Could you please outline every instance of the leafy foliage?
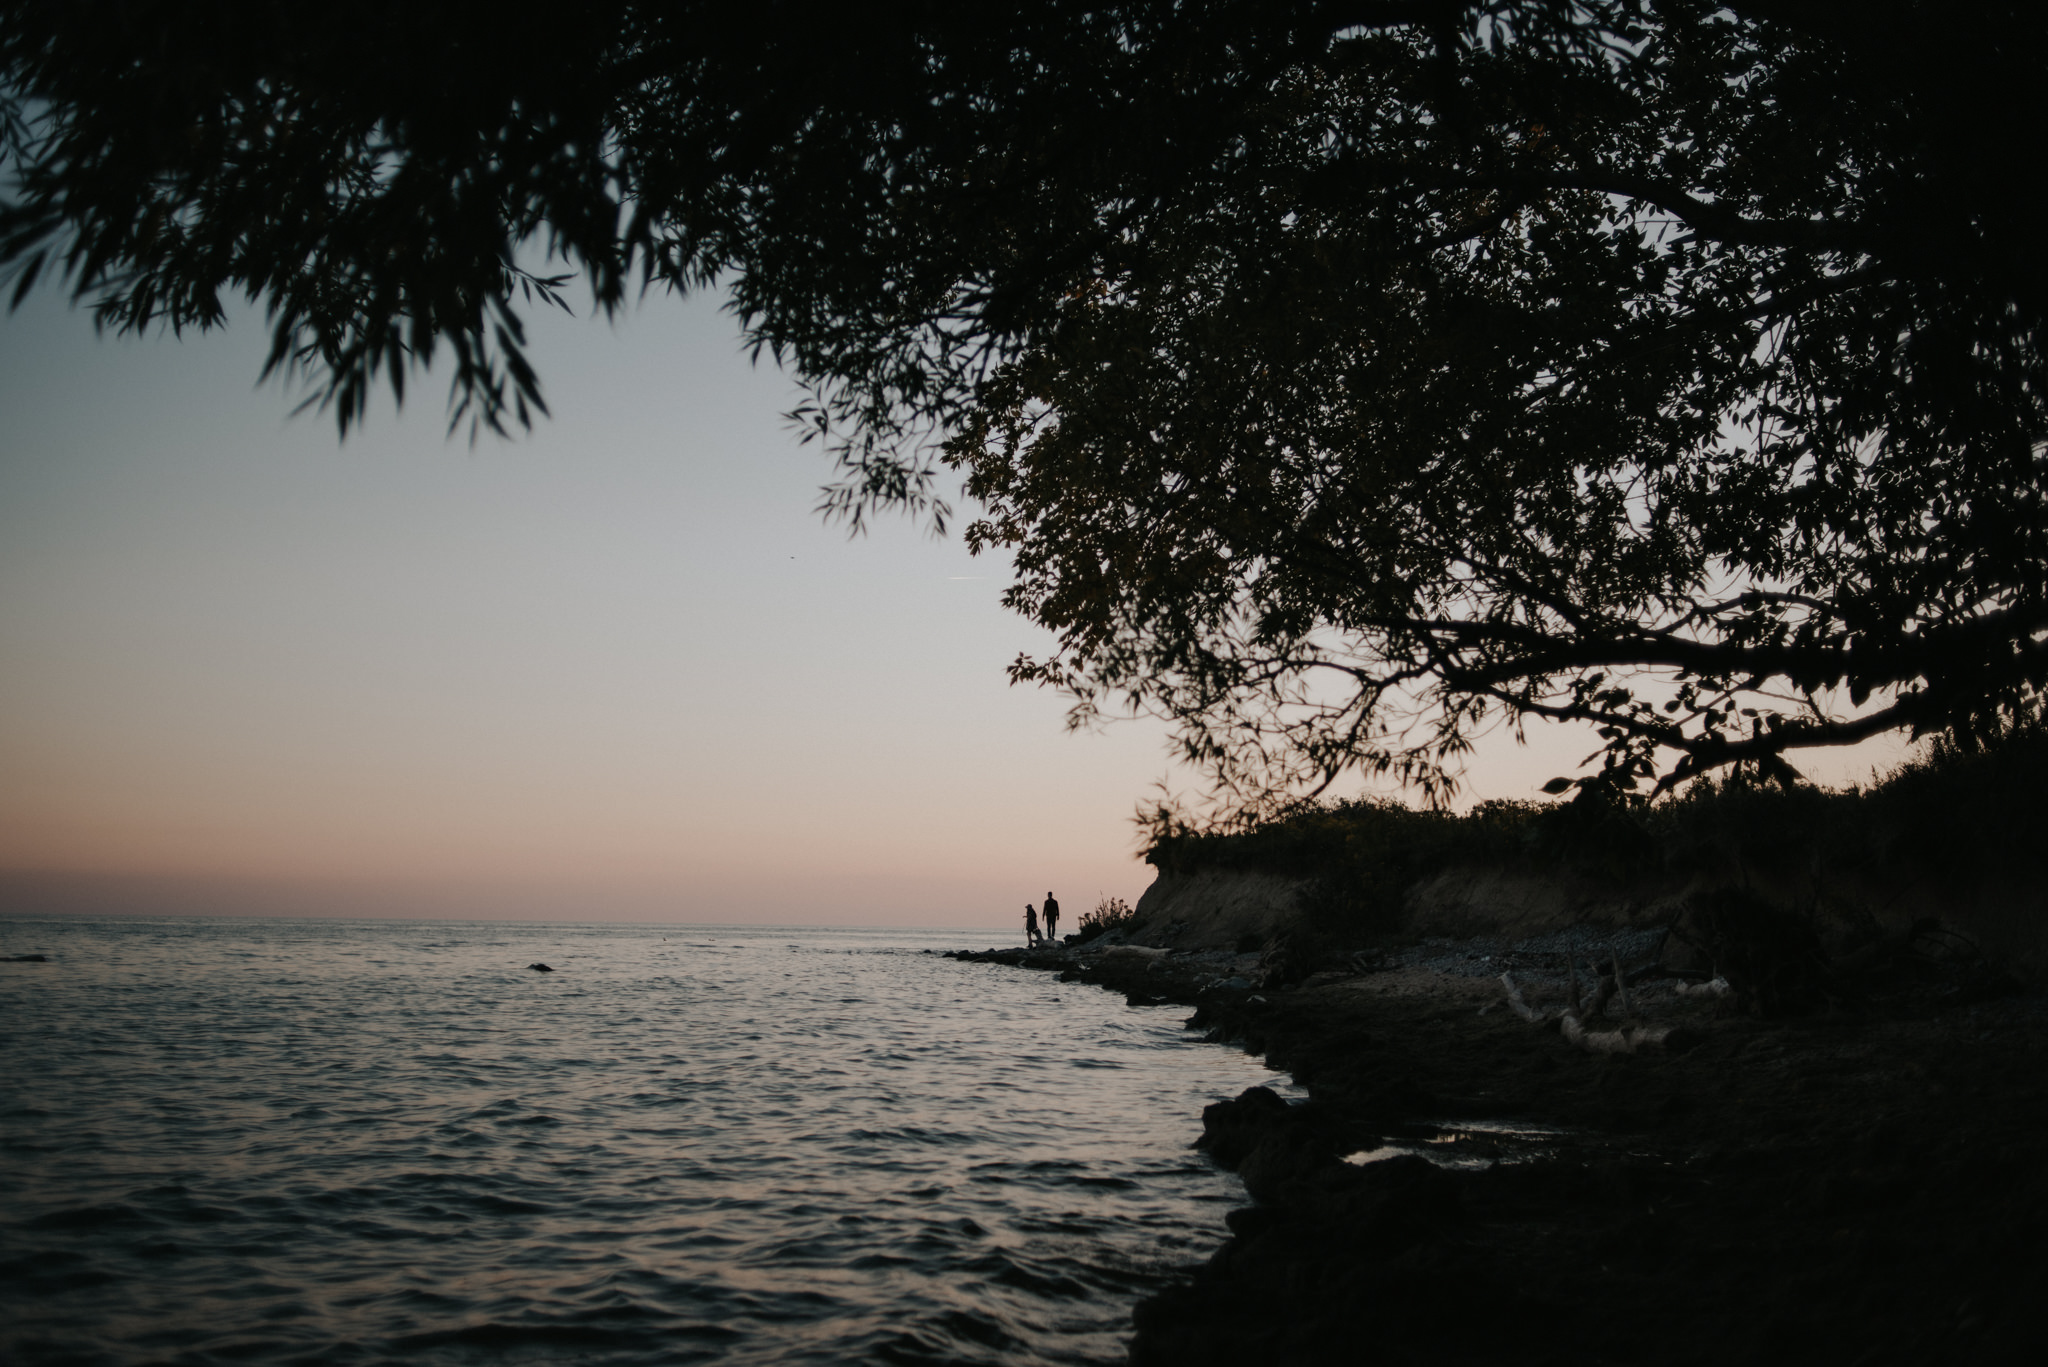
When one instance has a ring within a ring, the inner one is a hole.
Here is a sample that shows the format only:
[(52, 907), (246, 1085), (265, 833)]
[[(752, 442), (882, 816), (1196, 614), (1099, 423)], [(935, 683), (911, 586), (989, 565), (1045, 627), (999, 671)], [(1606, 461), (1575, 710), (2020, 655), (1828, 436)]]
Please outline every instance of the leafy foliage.
[(1131, 709), (1166, 716), (1229, 810), (1256, 817), (1359, 768), (1446, 795), (1476, 732), (1537, 717), (1593, 724), (1605, 759), (1587, 784), (1613, 795), (1730, 766), (1789, 780), (1786, 752), (1901, 728), (1971, 738), (2024, 710), (2048, 676), (2048, 425), (2040, 350), (2048, 276), (2036, 244), (2048, 179), (2040, 103), (2048, 10), (1991, 0), (1929, 10), (1905, 0), (1848, 8), (1799, 0), (1362, 0), (1356, 4), (1050, 0), (1017, 10), (911, 5), (876, 11), (607, 0), (535, 28), (473, 3), (304, 10), (255, 3), (0, 3), (0, 132), (20, 184), (0, 216), (0, 252), (21, 292), (54, 270), (113, 327), (212, 326), (229, 291), (264, 301), (274, 322), (272, 366), (307, 371), (346, 430), (372, 391), (451, 351), (454, 418), (497, 429), (543, 409), (522, 345), (521, 305), (555, 305), (578, 272), (605, 310), (638, 288), (726, 286), (749, 339), (811, 386), (798, 418), (841, 464), (824, 506), (855, 521), (882, 505), (948, 518), (938, 479), (950, 464), (981, 509), (968, 541), (1016, 560), (1011, 606), (1056, 633), (1057, 649), (1011, 673), (1071, 693), (1076, 724)]
[(1447, 868), (1498, 868), (1545, 875), (1567, 872), (1599, 880), (1677, 884), (1702, 873), (1715, 881), (1766, 875), (1820, 884), (1887, 879), (1903, 887), (1922, 879), (1961, 889), (2035, 884), (2048, 870), (2048, 855), (2037, 835), (2048, 819), (2048, 724), (2037, 709), (1966, 745), (1942, 736), (1870, 786), (1835, 790), (1773, 784), (1742, 773), (1703, 776), (1655, 803), (1590, 787), (1565, 804), (1485, 802), (1464, 813), (1417, 809), (1384, 800), (1308, 801), (1232, 832), (1194, 829), (1163, 808), (1147, 821), (1147, 860), (1167, 872), (1223, 868), (1264, 870), (1309, 880), (1311, 921), (1348, 944), (1394, 925), (1415, 883)]
[(1234, 830), (1193, 829), (1175, 812), (1162, 806), (1141, 823), (1147, 830), (1145, 859), (1165, 872), (1221, 868), (1257, 870), (1306, 881), (1301, 900), (1307, 917), (1290, 932), (1304, 972), (1321, 965), (1323, 952), (1339, 953), (1399, 925), (1415, 883), (1451, 866), (1516, 866), (1527, 862), (1539, 844), (1536, 823), (1553, 814), (1537, 803), (1483, 802), (1467, 813), (1415, 808), (1379, 797), (1330, 802), (1307, 800)]
[(1103, 897), (1093, 910), (1083, 915), (1078, 928), (1078, 941), (1086, 942), (1106, 933), (1122, 929), (1130, 925), (1136, 919), (1133, 910), (1122, 898)]

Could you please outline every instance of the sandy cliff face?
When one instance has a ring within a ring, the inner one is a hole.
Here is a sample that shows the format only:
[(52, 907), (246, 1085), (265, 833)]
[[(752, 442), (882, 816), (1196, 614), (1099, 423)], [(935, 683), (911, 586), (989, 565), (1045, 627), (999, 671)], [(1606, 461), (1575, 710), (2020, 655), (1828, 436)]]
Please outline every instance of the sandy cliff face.
[(1458, 937), (1485, 935), (1512, 939), (1540, 935), (1583, 924), (1618, 927), (1668, 924), (1681, 893), (1663, 885), (1623, 886), (1561, 874), (1536, 874), (1481, 867), (1456, 867), (1423, 879), (1408, 891), (1404, 930), (1416, 935)]
[[(1661, 924), (1673, 914), (1674, 889), (1627, 889), (1567, 876), (1526, 874), (1485, 868), (1457, 868), (1420, 880), (1409, 892), (1400, 932), (1425, 936), (1533, 936), (1581, 924), (1616, 926)], [(1135, 909), (1138, 919), (1130, 940), (1140, 945), (1192, 949), (1233, 948), (1251, 936), (1267, 943), (1293, 926), (1303, 912), (1303, 896), (1312, 880), (1264, 871), (1214, 868), (1160, 872)]]
[[(1933, 932), (2027, 983), (2048, 983), (2048, 887), (2004, 882), (1965, 887), (1930, 879), (1774, 876), (1751, 869), (1719, 876), (1618, 882), (1563, 873), (1458, 866), (1419, 880), (1408, 892), (1401, 925), (1390, 930), (1412, 936), (1526, 938), (1583, 925), (1620, 928), (1679, 925), (1679, 939), (1688, 937), (1688, 908), (1720, 889), (1740, 888), (1798, 917), (1811, 929), (1822, 953), (1833, 956)], [(1131, 943), (1174, 949), (1210, 949), (1269, 944), (1299, 921), (1310, 880), (1267, 871), (1210, 868), (1161, 872), (1137, 904)]]
[(1250, 935), (1266, 941), (1293, 923), (1300, 910), (1300, 895), (1309, 881), (1264, 872), (1232, 869), (1208, 869), (1187, 873), (1161, 871), (1134, 908), (1137, 920), (1131, 934), (1132, 944), (1185, 949), (1233, 948)]
[(2030, 985), (2048, 985), (2048, 887), (2039, 881), (2000, 876), (1965, 884), (1931, 877), (1868, 876), (1841, 880), (1828, 901), (1839, 910), (1863, 916), (1883, 937), (1921, 935), (1923, 939), (1962, 942), (1964, 952), (1980, 953), (1987, 963)]

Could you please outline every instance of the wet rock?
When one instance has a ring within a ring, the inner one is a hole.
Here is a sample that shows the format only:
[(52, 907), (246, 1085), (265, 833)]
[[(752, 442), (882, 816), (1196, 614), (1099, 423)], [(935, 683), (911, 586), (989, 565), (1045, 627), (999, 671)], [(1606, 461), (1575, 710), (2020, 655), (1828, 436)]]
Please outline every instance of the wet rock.
[(1253, 1205), (1234, 1209), (1226, 1214), (1226, 1224), (1233, 1235), (1242, 1240), (1252, 1240), (1284, 1224), (1284, 1217), (1281, 1212), (1271, 1206)]
[(1316, 1188), (1326, 1184), (1323, 1179), (1340, 1175), (1340, 1167), (1326, 1142), (1307, 1125), (1283, 1122), (1265, 1128), (1236, 1167), (1247, 1192), (1259, 1203), (1295, 1210), (1317, 1207)]
[[(1484, 1266), (1455, 1258), (1458, 1236), (1445, 1237), (1469, 1223), (1454, 1179), (1420, 1158), (1405, 1157), (1360, 1167), (1337, 1162), (1320, 1140), (1311, 1106), (1281, 1111), (1249, 1094), (1225, 1105), (1259, 1121), (1266, 1131), (1239, 1171), (1258, 1204), (1226, 1216), (1232, 1238), (1188, 1285), (1171, 1287), (1136, 1306), (1130, 1360), (1141, 1367), (1264, 1362), (1353, 1364), (1365, 1360), (1359, 1346), (1368, 1339), (1386, 1360), (1492, 1361), (1506, 1345), (1487, 1340), (1481, 1326), (1499, 1321), (1505, 1299)], [(1484, 1349), (1482, 1356), (1417, 1351), (1450, 1335), (1467, 1340), (1458, 1347)], [(1390, 1342), (1408, 1351), (1386, 1354)]]
[(1412, 1077), (1401, 1076), (1392, 1079), (1367, 1093), (1364, 1099), (1367, 1108), (1379, 1114), (1398, 1117), (1407, 1117), (1442, 1109), (1443, 1100), (1416, 1082)]
[(24, 954), (0, 958), (0, 962), (31, 963), (49, 962), (48, 956), (41, 954)]
[(537, 962), (527, 965), (530, 970), (544, 973), (555, 971), (548, 965), (542, 962)]
[(1202, 1135), (1196, 1147), (1206, 1150), (1225, 1168), (1234, 1168), (1285, 1119), (1289, 1104), (1268, 1087), (1256, 1086), (1246, 1090), (1235, 1100), (1214, 1103), (1204, 1108)]

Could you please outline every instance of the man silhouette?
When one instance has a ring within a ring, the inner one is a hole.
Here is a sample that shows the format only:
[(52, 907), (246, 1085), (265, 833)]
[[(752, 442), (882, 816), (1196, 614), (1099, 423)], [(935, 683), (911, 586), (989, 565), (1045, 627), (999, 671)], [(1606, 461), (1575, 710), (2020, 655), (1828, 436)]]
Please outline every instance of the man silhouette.
[(1045, 929), (1045, 938), (1052, 943), (1058, 944), (1057, 929), (1057, 922), (1059, 914), (1059, 905), (1049, 890), (1044, 902), (1043, 913)]

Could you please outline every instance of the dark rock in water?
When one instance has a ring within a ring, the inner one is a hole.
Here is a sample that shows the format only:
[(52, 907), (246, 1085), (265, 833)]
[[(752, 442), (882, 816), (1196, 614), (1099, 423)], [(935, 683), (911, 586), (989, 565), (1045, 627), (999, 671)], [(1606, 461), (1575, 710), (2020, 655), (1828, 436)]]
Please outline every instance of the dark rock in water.
[(547, 964), (540, 962), (536, 962), (527, 966), (532, 970), (540, 972), (551, 972), (555, 971)]
[(1204, 1131), (1196, 1146), (1208, 1151), (1220, 1165), (1233, 1169), (1276, 1126), (1284, 1123), (1290, 1108), (1287, 1102), (1269, 1088), (1258, 1086), (1246, 1090), (1234, 1101), (1217, 1102), (1206, 1107), (1203, 1113)]
[(49, 962), (48, 956), (41, 954), (23, 954), (25, 955), (6, 956), (0, 962), (33, 963)]

